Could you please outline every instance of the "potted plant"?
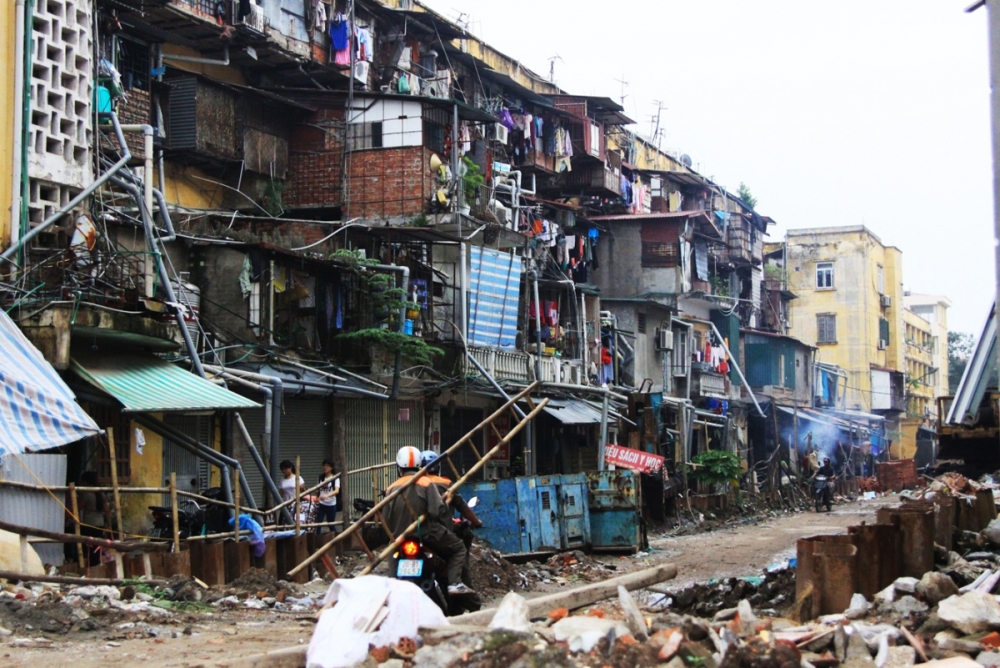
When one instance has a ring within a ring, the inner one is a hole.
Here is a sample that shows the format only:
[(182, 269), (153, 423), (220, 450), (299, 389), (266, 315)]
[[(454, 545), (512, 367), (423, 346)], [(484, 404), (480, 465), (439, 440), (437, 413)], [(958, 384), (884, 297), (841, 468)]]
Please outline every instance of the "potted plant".
[(468, 214), (472, 205), (475, 201), (479, 188), (484, 184), (485, 180), (481, 172), (480, 166), (467, 156), (463, 156), (462, 161), (464, 169), (462, 176), (462, 183), (464, 198), (464, 202), (461, 208), (462, 213)]

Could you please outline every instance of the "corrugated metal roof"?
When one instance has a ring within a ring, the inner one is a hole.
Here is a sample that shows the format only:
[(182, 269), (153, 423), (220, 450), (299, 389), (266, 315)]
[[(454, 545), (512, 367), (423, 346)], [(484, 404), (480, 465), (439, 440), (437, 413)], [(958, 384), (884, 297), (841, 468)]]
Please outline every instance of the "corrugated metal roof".
[(707, 215), (707, 212), (703, 210), (691, 210), (689, 211), (663, 212), (635, 214), (624, 214), (593, 216), (588, 216), (587, 219), (594, 221), (622, 221), (635, 220), (664, 219), (702, 215)]
[(580, 400), (565, 400), (551, 399), (543, 410), (564, 424), (599, 424), (601, 420), (601, 411)]
[(137, 354), (119, 354), (97, 357), (73, 355), (72, 363), (73, 370), (84, 380), (111, 395), (123, 404), (123, 412), (174, 412), (242, 408), (257, 408), (261, 405), (223, 388), (154, 356)]

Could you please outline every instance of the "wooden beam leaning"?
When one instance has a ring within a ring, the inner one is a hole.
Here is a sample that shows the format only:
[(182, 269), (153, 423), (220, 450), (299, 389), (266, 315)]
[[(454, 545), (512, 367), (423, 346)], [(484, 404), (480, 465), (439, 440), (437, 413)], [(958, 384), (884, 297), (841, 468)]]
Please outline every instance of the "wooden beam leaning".
[(33, 536), (47, 539), (61, 543), (80, 543), (93, 546), (110, 548), (121, 552), (170, 551), (171, 547), (170, 542), (153, 542), (141, 541), (127, 542), (61, 533), (19, 525), (0, 520), (0, 529), (24, 536)]
[[(445, 501), (450, 502), (453, 495), (458, 488), (482, 468), (490, 459), (496, 453), (545, 407), (548, 402), (548, 398), (544, 399), (530, 412), (495, 446), (490, 450), (463, 476), (454, 482), (444, 494)], [(382, 551), (374, 561), (361, 571), (360, 575), (366, 575), (404, 541), (406, 537), (416, 530), (420, 523), (426, 519), (426, 515), (422, 515), (414, 522)]]
[[(362, 525), (375, 517), (376, 511), (380, 511), (398, 495), (417, 482), (419, 478), (427, 474), (429, 468), (423, 467), (409, 481), (391, 492), (352, 524), (348, 526), (335, 538), (322, 546), (305, 560), (288, 572), (288, 576), (293, 576), (321, 557), (327, 551), (359, 530)], [(501, 415), (518, 400), (539, 386), (539, 382), (535, 381), (514, 396), (497, 410), (445, 451), (442, 455), (450, 454), (471, 438), (480, 430)]]

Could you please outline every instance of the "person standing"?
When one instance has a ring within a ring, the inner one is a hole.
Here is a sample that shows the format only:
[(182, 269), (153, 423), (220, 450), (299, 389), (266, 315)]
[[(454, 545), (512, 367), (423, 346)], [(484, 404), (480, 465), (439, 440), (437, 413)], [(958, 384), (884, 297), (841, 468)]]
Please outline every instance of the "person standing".
[[(325, 483), (319, 490), (319, 502), (317, 523), (335, 523), (339, 503), (339, 498), (341, 486), (340, 478), (337, 474), (336, 467), (331, 459), (324, 459), (322, 464), (323, 470), (318, 482)], [(324, 527), (317, 527), (317, 533), (322, 533)], [(336, 533), (336, 528), (330, 525), (329, 530)]]

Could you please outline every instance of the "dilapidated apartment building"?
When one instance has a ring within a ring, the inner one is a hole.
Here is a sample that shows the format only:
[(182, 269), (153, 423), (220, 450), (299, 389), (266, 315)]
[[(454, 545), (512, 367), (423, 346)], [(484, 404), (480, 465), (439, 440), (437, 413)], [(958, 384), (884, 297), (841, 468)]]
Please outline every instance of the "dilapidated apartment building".
[[(634, 121), (609, 97), (572, 95), (414, 0), (90, 0), (37, 2), (17, 37), (31, 47), (18, 65), (24, 78), (23, 189), (15, 202), (2, 295), (5, 307), (119, 443), (112, 463), (106, 436), (70, 451), (71, 471), (94, 470), (134, 485), (157, 484), (172, 470), (190, 488), (228, 483), (222, 465), (241, 466), (244, 498), (263, 498), (280, 459), (297, 455), (308, 478), (330, 456), (348, 471), (388, 462), (402, 444), (437, 450), (461, 437), (516, 391), (537, 380), (551, 403), (484, 471), (486, 477), (570, 473), (600, 468), (602, 444), (612, 442), (666, 456), (664, 476), (650, 480), (654, 492), (681, 488), (685, 461), (706, 448), (737, 451), (748, 467), (765, 461), (780, 439), (776, 411), (811, 409), (816, 393), (814, 348), (789, 336), (785, 305), (792, 296), (783, 278), (767, 272), (763, 242), (772, 221), (733, 194), (628, 129)], [(390, 480), (386, 470), (348, 480), (346, 498), (367, 495)], [(171, 391), (179, 373), (197, 379), (182, 396)], [(146, 501), (135, 496), (135, 522)], [(785, 449), (801, 438), (780, 437)]]

